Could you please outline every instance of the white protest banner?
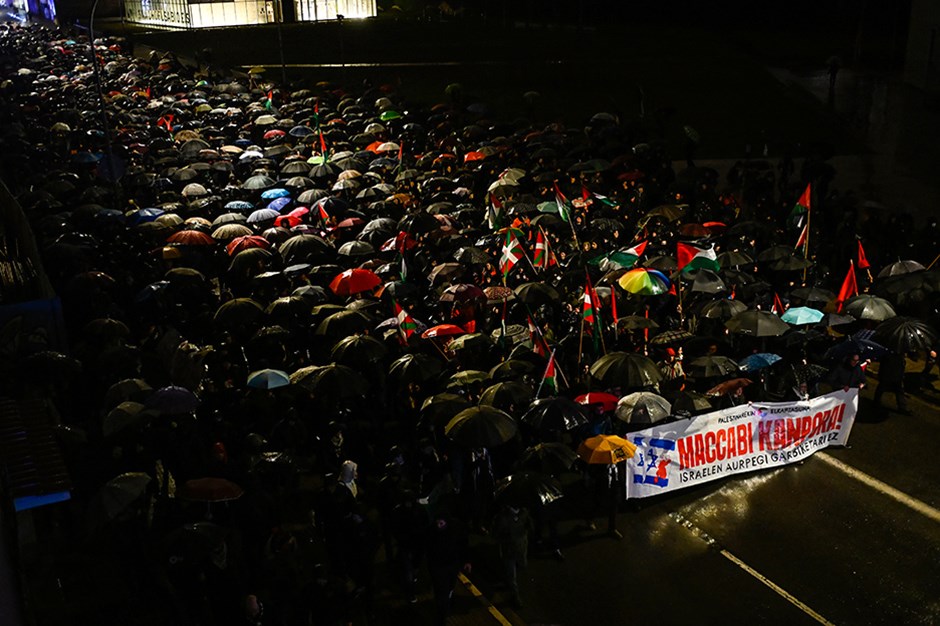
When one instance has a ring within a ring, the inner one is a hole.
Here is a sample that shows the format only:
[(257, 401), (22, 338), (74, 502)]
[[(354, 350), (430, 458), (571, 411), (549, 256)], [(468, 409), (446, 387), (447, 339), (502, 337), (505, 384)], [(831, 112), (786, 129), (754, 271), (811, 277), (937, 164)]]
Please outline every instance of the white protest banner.
[(733, 474), (776, 467), (801, 460), (830, 445), (846, 445), (858, 407), (858, 389), (840, 390), (805, 401), (746, 404), (630, 433), (627, 438), (637, 445), (637, 453), (626, 462), (627, 478), (627, 498), (646, 497), (713, 480)]

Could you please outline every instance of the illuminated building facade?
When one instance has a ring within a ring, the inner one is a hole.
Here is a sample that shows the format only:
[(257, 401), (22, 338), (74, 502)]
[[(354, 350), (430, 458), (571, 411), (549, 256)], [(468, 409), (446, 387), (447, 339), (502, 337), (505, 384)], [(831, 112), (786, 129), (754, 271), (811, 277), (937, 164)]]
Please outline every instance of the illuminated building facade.
[[(321, 21), (336, 20), (338, 16), (352, 19), (376, 16), (376, 0), (124, 0), (125, 18), (131, 22), (181, 28), (199, 28), (274, 23), (278, 21)], [(291, 2), (290, 6), (282, 7), (282, 3)]]

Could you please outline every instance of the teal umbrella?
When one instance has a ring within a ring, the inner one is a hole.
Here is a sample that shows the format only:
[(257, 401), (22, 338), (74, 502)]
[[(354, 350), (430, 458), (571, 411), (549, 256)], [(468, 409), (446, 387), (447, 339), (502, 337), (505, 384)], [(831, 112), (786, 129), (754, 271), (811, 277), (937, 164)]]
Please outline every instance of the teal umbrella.
[(824, 313), (815, 309), (807, 307), (792, 307), (785, 312), (781, 317), (782, 320), (793, 325), (803, 325), (817, 323), (823, 319)]

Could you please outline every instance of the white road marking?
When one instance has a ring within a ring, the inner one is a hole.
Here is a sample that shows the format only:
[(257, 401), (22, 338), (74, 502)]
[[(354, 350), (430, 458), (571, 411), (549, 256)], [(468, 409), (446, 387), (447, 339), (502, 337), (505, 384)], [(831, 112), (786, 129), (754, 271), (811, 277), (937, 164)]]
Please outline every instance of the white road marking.
[(851, 466), (846, 464), (823, 452), (817, 452), (814, 457), (826, 463), (832, 467), (876, 490), (930, 519), (935, 522), (940, 522), (940, 511), (921, 501)]
[(704, 531), (696, 526), (691, 521), (674, 511), (671, 516), (676, 522), (687, 529), (694, 535), (706, 542), (709, 546), (714, 548), (724, 557), (782, 597), (820, 624), (827, 626), (836, 626), (796, 597), (727, 550), (719, 546), (716, 541)]

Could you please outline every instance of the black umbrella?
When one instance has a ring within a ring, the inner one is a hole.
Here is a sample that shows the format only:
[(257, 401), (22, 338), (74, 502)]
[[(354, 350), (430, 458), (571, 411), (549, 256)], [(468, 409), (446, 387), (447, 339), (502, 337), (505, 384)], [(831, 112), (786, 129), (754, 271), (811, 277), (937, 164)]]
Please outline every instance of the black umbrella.
[(712, 319), (729, 320), (738, 314), (747, 310), (747, 305), (740, 301), (722, 298), (723, 299), (709, 301), (702, 306), (700, 313), (701, 317)]
[(388, 353), (387, 347), (380, 341), (369, 335), (352, 335), (341, 340), (332, 348), (330, 356), (334, 362), (354, 367), (364, 366), (382, 361)]
[(869, 294), (860, 294), (848, 299), (845, 303), (842, 311), (858, 320), (881, 321), (894, 317), (896, 313), (890, 302), (882, 298)]
[(897, 316), (881, 322), (875, 329), (874, 340), (897, 353), (903, 353), (922, 350), (930, 350), (938, 344), (938, 334), (932, 327), (917, 319), (909, 317)]
[(687, 370), (688, 374), (696, 378), (703, 378), (718, 377), (738, 372), (740, 368), (736, 362), (729, 358), (724, 356), (703, 356), (692, 360), (688, 365)]
[(791, 297), (802, 299), (808, 305), (811, 303), (826, 304), (836, 298), (835, 293), (828, 290), (816, 287), (801, 287), (792, 290), (790, 293)]
[(389, 368), (388, 374), (390, 379), (401, 385), (413, 382), (422, 383), (435, 379), (440, 375), (443, 369), (443, 363), (438, 359), (427, 355), (419, 354), (407, 354), (394, 361)]
[(464, 396), (446, 392), (433, 395), (424, 400), (420, 409), (420, 419), (422, 423), (435, 428), (441, 428), (462, 411), (473, 406)]
[(529, 306), (538, 306), (544, 304), (554, 304), (558, 303), (561, 297), (557, 290), (547, 284), (540, 282), (531, 282), (520, 285), (514, 290), (517, 298)]
[(563, 496), (561, 484), (555, 479), (536, 472), (522, 471), (505, 477), (499, 480), (495, 486), (495, 498), (498, 503), (505, 505), (513, 505), (532, 509), (549, 504), (559, 499)]
[(314, 334), (338, 338), (363, 332), (372, 328), (375, 325), (369, 317), (357, 310), (344, 310), (332, 314), (323, 319), (318, 325)]
[(589, 371), (593, 377), (609, 388), (619, 387), (623, 390), (651, 386), (662, 380), (662, 375), (652, 360), (638, 353), (618, 352), (611, 352), (594, 362), (590, 367)]
[(516, 411), (528, 406), (535, 392), (530, 386), (518, 381), (497, 382), (484, 390), (480, 397), (479, 404), (484, 405), (489, 405), (508, 412), (512, 409)]
[(534, 430), (541, 433), (546, 433), (554, 431), (568, 431), (588, 423), (588, 419), (583, 406), (566, 397), (558, 396), (535, 400), (520, 420)]
[(473, 448), (484, 447), (493, 447), (507, 442), (515, 436), (518, 430), (516, 422), (509, 414), (488, 405), (481, 405), (463, 410), (452, 419), (445, 427), (445, 435), (454, 441), (464, 446)]
[(747, 310), (736, 315), (726, 322), (725, 326), (734, 333), (749, 336), (758, 337), (779, 336), (790, 330), (789, 325), (784, 322), (776, 315), (768, 311), (752, 310)]
[(553, 475), (562, 473), (570, 470), (578, 458), (577, 453), (568, 445), (557, 442), (543, 442), (527, 448), (522, 454), (517, 464), (517, 468), (523, 468)]
[(688, 417), (711, 411), (713, 407), (707, 396), (697, 392), (684, 390), (678, 393), (672, 400), (672, 410), (675, 415), (684, 417)]

